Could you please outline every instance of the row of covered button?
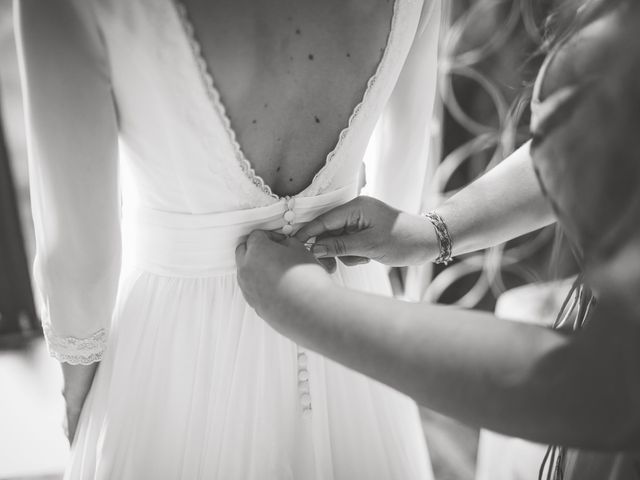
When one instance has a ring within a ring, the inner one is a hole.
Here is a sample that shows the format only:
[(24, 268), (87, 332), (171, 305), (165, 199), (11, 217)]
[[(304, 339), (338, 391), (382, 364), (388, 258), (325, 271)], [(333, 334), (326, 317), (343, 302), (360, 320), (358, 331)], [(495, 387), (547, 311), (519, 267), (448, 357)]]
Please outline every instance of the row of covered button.
[[(312, 410), (312, 405), (309, 382), (308, 359), (307, 353), (301, 347), (297, 346), (297, 376), (299, 397), (302, 409), (304, 415), (309, 415)], [(293, 233), (294, 229), (293, 225), (296, 219), (296, 215), (294, 210), (295, 206), (295, 198), (284, 198), (287, 208), (283, 215), (284, 220), (286, 222), (282, 229), (283, 234), (288, 236)]]
[(287, 210), (284, 213), (283, 217), (286, 223), (282, 229), (283, 234), (288, 236), (292, 234), (294, 229), (293, 225), (296, 219), (296, 215), (294, 211), (295, 205), (295, 198), (285, 198), (284, 200), (286, 203)]
[(298, 346), (297, 356), (298, 370), (297, 374), (298, 376), (298, 384), (299, 396), (302, 408), (303, 414), (309, 415), (312, 410), (312, 406), (309, 381), (308, 360), (307, 353)]

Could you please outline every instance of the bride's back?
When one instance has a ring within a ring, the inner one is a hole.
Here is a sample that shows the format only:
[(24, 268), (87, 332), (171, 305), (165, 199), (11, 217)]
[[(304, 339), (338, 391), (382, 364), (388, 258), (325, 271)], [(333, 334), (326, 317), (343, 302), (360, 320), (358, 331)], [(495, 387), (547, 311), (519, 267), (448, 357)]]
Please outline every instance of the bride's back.
[(132, 173), (140, 204), (159, 210), (198, 213), (211, 213), (270, 205), (284, 195), (312, 196), (355, 183), (371, 132), (392, 91), (411, 46), (423, 6), (419, 0), (298, 2), (169, 0), (96, 0), (96, 16), (106, 50), (125, 160)]
[(368, 79), (374, 72), (382, 56), (391, 25), (394, 4), (389, 0), (332, 0), (322, 1), (260, 0), (230, 0), (220, 1), (184, 0), (185, 5), (207, 62), (244, 152), (260, 176), (280, 194), (294, 194), (304, 189), (324, 162), (326, 156), (334, 146), (340, 130), (346, 126), (353, 107), (361, 100)]

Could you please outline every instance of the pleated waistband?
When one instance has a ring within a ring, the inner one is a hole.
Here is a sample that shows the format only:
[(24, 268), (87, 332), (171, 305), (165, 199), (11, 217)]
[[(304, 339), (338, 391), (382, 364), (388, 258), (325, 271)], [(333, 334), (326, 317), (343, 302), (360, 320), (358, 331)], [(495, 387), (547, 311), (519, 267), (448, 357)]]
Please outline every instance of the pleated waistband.
[(204, 277), (224, 274), (235, 270), (235, 250), (238, 245), (243, 242), (251, 231), (258, 229), (275, 231), (288, 234), (293, 233), (301, 226), (319, 215), (356, 197), (359, 188), (354, 184), (328, 193), (312, 197), (297, 197), (283, 198), (272, 205), (251, 209), (209, 214), (193, 214), (175, 213), (141, 207), (124, 211), (125, 236), (125, 263), (156, 274), (177, 277)]

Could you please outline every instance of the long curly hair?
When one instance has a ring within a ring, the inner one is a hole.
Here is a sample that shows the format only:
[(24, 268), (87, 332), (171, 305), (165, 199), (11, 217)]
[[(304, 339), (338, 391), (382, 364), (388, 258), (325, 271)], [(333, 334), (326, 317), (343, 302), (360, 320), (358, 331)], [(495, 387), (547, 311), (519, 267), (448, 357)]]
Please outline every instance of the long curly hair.
[[(547, 97), (548, 108), (542, 109), (548, 123), (540, 122), (532, 144), (532, 156), (541, 185), (571, 237), (580, 264), (605, 257), (621, 243), (629, 229), (636, 228), (640, 198), (637, 189), (640, 178), (640, 142), (631, 131), (640, 124), (640, 90), (635, 85), (640, 74), (640, 46), (635, 38), (637, 25), (632, 23), (619, 30), (615, 28), (597, 33), (596, 40), (601, 50), (591, 49), (594, 39), (588, 40), (586, 49), (578, 42), (570, 46), (572, 54), (556, 59), (552, 63), (573, 62), (578, 48), (587, 53), (579, 70), (550, 67), (556, 71), (555, 83), (561, 86)], [(629, 8), (629, 12), (638, 13), (638, 4), (633, 0), (592, 0), (583, 3), (572, 16), (565, 11), (555, 11), (548, 21), (550, 27), (545, 48), (553, 55), (572, 42), (574, 34), (619, 8)], [(595, 304), (595, 298), (580, 275), (557, 317), (554, 328), (572, 330), (580, 329), (586, 324)], [(567, 449), (559, 446), (550, 446), (539, 473), (540, 480), (563, 479)], [(586, 78), (594, 74), (598, 82)], [(551, 185), (544, 185), (543, 175)], [(640, 17), (634, 14), (632, 22)]]

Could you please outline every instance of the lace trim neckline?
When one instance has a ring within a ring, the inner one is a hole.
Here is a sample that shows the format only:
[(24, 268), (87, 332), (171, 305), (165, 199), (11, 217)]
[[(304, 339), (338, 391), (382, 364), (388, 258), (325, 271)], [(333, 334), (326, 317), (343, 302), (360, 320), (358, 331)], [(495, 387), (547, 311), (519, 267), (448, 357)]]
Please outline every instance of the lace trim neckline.
[(202, 47), (196, 35), (194, 27), (185, 4), (180, 0), (171, 0), (177, 12), (188, 40), (208, 97), (222, 122), (233, 149), (237, 161), (245, 177), (264, 194), (276, 200), (284, 199), (301, 196), (316, 184), (321, 175), (325, 173), (339, 151), (353, 124), (357, 118), (362, 107), (365, 103), (378, 77), (387, 63), (391, 44), (395, 33), (400, 0), (394, 0), (390, 27), (382, 55), (374, 72), (367, 81), (362, 98), (354, 107), (348, 119), (347, 124), (339, 133), (335, 145), (325, 157), (325, 162), (313, 177), (311, 183), (295, 195), (281, 196), (273, 192), (271, 188), (260, 175), (258, 175), (251, 163), (244, 153), (238, 139), (220, 94), (215, 85), (214, 79), (209, 66), (205, 59)]

